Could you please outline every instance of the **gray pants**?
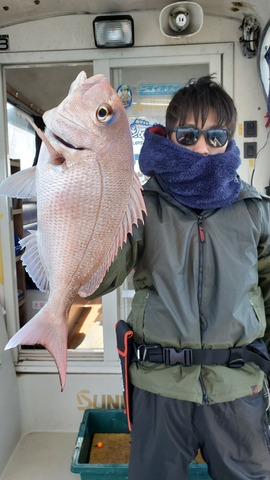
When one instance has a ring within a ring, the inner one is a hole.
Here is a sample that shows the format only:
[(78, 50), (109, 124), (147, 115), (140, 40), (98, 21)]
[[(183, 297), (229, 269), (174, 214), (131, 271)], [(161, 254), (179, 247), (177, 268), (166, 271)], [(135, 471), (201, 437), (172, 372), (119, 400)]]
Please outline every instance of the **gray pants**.
[(266, 405), (263, 392), (230, 402), (208, 405), (199, 405), (195, 403), (167, 398), (134, 388), (133, 397), (133, 422), (129, 476), (129, 480), (183, 480), (188, 478), (188, 466), (190, 462), (196, 455), (199, 447), (208, 466), (210, 476), (215, 480), (270, 480), (270, 449), (267, 416), (265, 411)]

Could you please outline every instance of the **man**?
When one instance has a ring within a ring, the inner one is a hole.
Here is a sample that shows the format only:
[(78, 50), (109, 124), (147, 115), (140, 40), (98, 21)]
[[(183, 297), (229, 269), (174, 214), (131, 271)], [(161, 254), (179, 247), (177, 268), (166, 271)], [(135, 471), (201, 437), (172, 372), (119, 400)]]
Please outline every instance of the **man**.
[[(129, 369), (131, 382), (134, 387), (132, 402), (132, 440), (129, 473), (129, 480), (187, 480), (188, 465), (200, 448), (213, 480), (270, 480), (270, 447), (264, 390), (266, 376), (259, 359), (268, 359), (263, 339), (268, 341), (270, 329), (270, 200), (238, 178), (237, 171), (240, 164), (239, 150), (233, 139), (237, 116), (233, 100), (210, 75), (191, 82), (177, 92), (169, 104), (166, 115), (166, 129), (159, 124), (147, 130), (139, 161), (141, 171), (150, 178), (144, 187), (144, 196), (147, 208), (145, 223), (133, 228), (133, 232), (115, 260), (97, 293), (103, 294), (120, 285), (133, 268), (135, 294), (128, 323), (133, 328), (138, 360), (132, 362)], [(250, 351), (255, 352), (255, 357), (250, 357)]]

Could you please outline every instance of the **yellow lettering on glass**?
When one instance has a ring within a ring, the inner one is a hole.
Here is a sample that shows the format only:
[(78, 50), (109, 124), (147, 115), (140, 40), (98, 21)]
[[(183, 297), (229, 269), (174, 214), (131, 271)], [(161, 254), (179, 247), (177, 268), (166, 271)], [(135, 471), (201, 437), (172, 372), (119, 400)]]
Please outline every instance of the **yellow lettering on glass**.
[(124, 400), (123, 395), (115, 394), (117, 395), (105, 394), (100, 395), (96, 394), (91, 394), (90, 390), (82, 390), (77, 393), (77, 407), (79, 410), (94, 409), (100, 408), (105, 409), (124, 409)]

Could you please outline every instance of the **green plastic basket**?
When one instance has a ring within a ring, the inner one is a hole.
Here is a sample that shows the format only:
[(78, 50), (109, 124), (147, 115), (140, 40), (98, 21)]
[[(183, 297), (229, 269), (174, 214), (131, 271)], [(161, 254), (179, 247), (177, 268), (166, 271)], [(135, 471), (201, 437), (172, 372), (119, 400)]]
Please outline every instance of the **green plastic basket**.
[[(84, 412), (83, 419), (80, 426), (72, 458), (71, 472), (80, 474), (81, 480), (108, 480), (109, 477), (113, 480), (128, 480), (128, 464), (93, 464), (89, 463), (89, 458), (92, 440), (95, 433), (129, 433), (126, 417), (123, 409), (108, 410), (102, 409), (89, 409)], [(189, 473), (188, 480), (212, 480), (208, 473), (208, 469), (206, 464), (199, 464), (192, 462), (189, 467)]]

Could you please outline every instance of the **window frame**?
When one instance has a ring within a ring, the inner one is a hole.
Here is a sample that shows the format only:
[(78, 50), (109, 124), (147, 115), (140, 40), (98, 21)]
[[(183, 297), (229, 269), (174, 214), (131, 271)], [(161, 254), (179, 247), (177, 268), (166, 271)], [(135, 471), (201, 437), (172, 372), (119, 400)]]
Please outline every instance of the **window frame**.
[[(101, 52), (97, 49), (6, 53), (1, 53), (0, 66), (0, 180), (9, 175), (6, 103), (7, 103), (5, 69), (27, 65), (34, 66), (54, 65), (64, 63), (92, 62), (94, 74), (102, 73), (111, 80), (113, 69), (130, 66), (186, 65), (197, 63), (209, 63), (209, 72), (214, 73), (232, 97), (234, 92), (233, 73), (233, 43), (226, 43), (170, 46), (140, 47), (129, 49), (118, 49)], [(102, 300), (103, 329), (104, 341), (104, 353), (92, 350), (68, 350), (68, 373), (119, 373), (119, 364), (116, 349), (114, 328), (119, 316), (119, 296), (122, 290), (118, 290), (104, 296)], [(3, 259), (4, 284), (0, 286), (0, 300), (6, 311), (7, 330), (10, 338), (17, 331), (19, 323), (17, 301), (16, 279), (14, 266), (12, 217), (11, 213), (10, 200), (0, 196), (0, 229), (2, 245)], [(19, 348), (13, 348), (12, 352), (17, 372), (55, 372), (56, 368), (53, 359), (47, 351), (24, 349)]]

